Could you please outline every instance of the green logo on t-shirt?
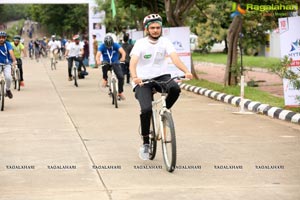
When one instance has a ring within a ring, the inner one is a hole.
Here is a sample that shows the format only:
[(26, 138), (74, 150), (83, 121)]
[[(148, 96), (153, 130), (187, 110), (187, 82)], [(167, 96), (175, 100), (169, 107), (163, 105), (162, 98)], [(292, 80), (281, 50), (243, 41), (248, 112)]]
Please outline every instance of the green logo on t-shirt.
[(151, 54), (147, 54), (145, 55), (144, 56), (145, 59), (149, 59), (153, 56)]

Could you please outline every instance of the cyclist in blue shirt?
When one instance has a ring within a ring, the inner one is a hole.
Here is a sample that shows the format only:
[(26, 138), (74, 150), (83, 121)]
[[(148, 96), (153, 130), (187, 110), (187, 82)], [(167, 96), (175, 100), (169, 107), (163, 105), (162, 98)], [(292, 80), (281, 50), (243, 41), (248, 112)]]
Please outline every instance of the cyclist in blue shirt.
[(10, 88), (12, 79), (11, 72), (11, 64), (16, 65), (16, 59), (14, 55), (12, 46), (10, 42), (6, 41), (7, 36), (6, 32), (2, 31), (0, 31), (0, 64), (3, 65), (0, 69), (1, 71), (3, 70), (5, 78), (6, 84), (6, 94), (10, 99), (13, 98), (12, 92), (11, 92)]
[[(101, 44), (98, 49), (96, 57), (97, 64), (100, 65), (101, 63), (100, 59), (102, 54), (103, 61), (102, 59), (102, 64), (107, 64), (102, 67), (103, 77), (103, 86), (107, 86), (107, 81), (108, 75), (107, 77), (108, 70), (109, 70), (113, 69), (118, 79), (118, 85), (119, 97), (123, 100), (125, 100), (125, 96), (123, 94), (124, 77), (120, 62), (125, 62), (126, 54), (124, 50), (121, 46), (121, 45), (113, 41), (113, 39), (111, 35), (106, 35), (104, 39), (104, 44)], [(120, 59), (120, 55), (121, 53), (121, 57)]]

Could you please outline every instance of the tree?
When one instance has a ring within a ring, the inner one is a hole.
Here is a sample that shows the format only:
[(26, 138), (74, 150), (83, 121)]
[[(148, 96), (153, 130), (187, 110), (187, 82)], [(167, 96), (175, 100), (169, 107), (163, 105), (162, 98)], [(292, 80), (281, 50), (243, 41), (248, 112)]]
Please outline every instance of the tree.
[(184, 17), (187, 16), (188, 12), (192, 7), (195, 4), (196, 0), (178, 0), (174, 1), (170, 0), (164, 0), (165, 4), (165, 11), (168, 23), (172, 27), (184, 26)]
[(234, 85), (238, 82), (237, 78), (239, 74), (239, 68), (237, 64), (238, 57), (237, 52), (238, 41), (240, 32), (241, 32), (242, 26), (242, 20), (241, 16), (235, 16), (229, 28), (228, 33), (227, 42), (228, 40), (228, 48), (227, 61), (224, 78), (224, 85), (226, 86), (230, 85)]
[[(257, 54), (261, 45), (265, 44), (266, 36), (266, 31), (275, 29), (277, 26), (278, 18), (283, 14), (287, 15), (290, 11), (271, 10), (267, 11), (259, 10), (248, 10), (242, 15), (238, 15), (234, 17), (229, 28), (228, 33), (228, 50), (227, 63), (224, 78), (224, 85), (236, 85), (240, 76), (241, 70), (240, 68), (241, 66), (237, 64), (238, 58), (237, 53), (238, 47), (238, 41), (243, 49), (239, 49), (243, 55), (245, 52), (252, 55)], [(252, 0), (250, 4), (257, 5), (267, 5), (278, 4), (278, 0)], [(294, 4), (295, 2), (290, 0), (286, 0), (285, 3), (286, 5), (290, 4)], [(239, 4), (244, 8), (242, 3), (246, 2), (241, 0), (235, 2)], [(239, 41), (239, 35), (244, 35), (243, 42)]]
[(29, 13), (32, 19), (39, 22), (40, 24), (45, 26), (51, 34), (62, 35), (66, 35), (70, 36), (76, 33), (85, 33), (89, 30), (87, 28), (88, 26), (88, 4), (58, 4), (60, 5), (52, 4), (36, 4), (31, 6)]

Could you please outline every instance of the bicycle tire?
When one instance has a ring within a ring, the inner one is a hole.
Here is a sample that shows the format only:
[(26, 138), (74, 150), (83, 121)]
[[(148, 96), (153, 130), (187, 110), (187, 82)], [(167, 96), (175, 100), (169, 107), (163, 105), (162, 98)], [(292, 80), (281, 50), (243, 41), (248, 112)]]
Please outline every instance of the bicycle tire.
[(0, 82), (1, 86), (1, 95), (0, 93), (1, 99), (1, 111), (5, 110), (4, 109), (5, 94), (5, 90), (4, 92), (5, 86), (5, 82), (3, 80)]
[(53, 69), (56, 70), (56, 60), (53, 59)]
[(16, 70), (16, 75), (15, 73), (16, 79), (16, 88), (19, 92), (20, 91), (20, 87), (21, 83), (19, 82), (21, 82), (20, 71), (18, 67)]
[(150, 141), (150, 152), (149, 159), (152, 160), (154, 159), (156, 155), (157, 145), (156, 131), (155, 128), (154, 116), (151, 117), (150, 126), (150, 135), (149, 133)]
[(73, 76), (74, 80), (74, 84), (77, 88), (78, 87), (77, 76), (77, 69), (78, 68), (74, 67), (73, 68), (74, 78)]
[(15, 69), (12, 69), (12, 78), (13, 88), (16, 89), (17, 89), (17, 82), (16, 77), (16, 73)]
[(53, 66), (54, 64), (53, 60), (55, 59), (51, 58), (51, 70), (53, 70)]
[(176, 140), (174, 123), (172, 117), (171, 113), (167, 112), (165, 112), (162, 116), (162, 122), (163, 126), (161, 131), (162, 131), (163, 136), (162, 137), (162, 148), (164, 161), (166, 168), (168, 172), (172, 172), (175, 170), (176, 162)]
[(116, 98), (118, 98), (116, 81), (114, 78), (112, 81), (112, 104), (114, 104), (116, 109), (117, 107), (118, 109), (118, 99)]

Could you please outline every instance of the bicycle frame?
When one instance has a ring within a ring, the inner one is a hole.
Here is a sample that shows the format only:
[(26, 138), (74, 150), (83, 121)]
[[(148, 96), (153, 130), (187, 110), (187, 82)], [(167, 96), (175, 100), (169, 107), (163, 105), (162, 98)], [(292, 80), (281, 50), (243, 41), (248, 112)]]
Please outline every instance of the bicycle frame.
[[(108, 69), (108, 73), (110, 73), (110, 75), (108, 77), (108, 82), (109, 88), (112, 93), (113, 90), (113, 84), (112, 84), (115, 80), (116, 85), (118, 85), (118, 80), (116, 75), (113, 69), (109, 70)], [(118, 94), (118, 87), (116, 87), (116, 91)]]
[(162, 120), (162, 114), (168, 110), (166, 107), (166, 101), (167, 93), (161, 93), (161, 97), (159, 99), (155, 100), (152, 101), (152, 115), (154, 123), (154, 127), (156, 131), (157, 130), (156, 140), (165, 139), (165, 137), (162, 133), (162, 128), (160, 127), (163, 127)]

